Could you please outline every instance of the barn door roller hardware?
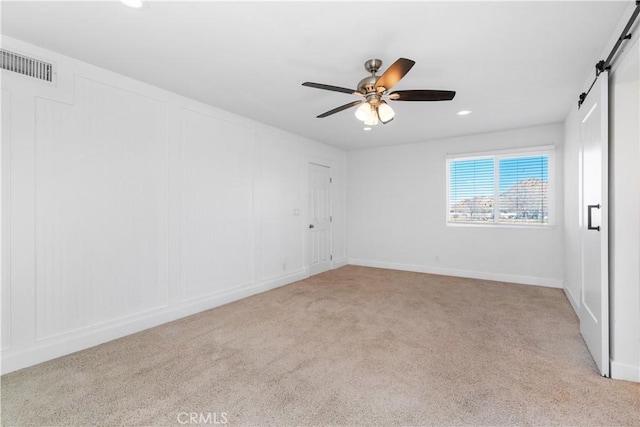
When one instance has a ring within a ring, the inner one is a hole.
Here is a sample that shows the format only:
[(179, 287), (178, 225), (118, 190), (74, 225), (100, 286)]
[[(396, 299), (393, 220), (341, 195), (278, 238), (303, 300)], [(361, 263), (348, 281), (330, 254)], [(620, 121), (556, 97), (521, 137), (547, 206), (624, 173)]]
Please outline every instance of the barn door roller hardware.
[(588, 90), (579, 95), (578, 108), (580, 108), (596, 81), (598, 77), (602, 72), (610, 70), (612, 61), (619, 48), (623, 41), (631, 39), (632, 34), (630, 30), (637, 17), (640, 13), (640, 0), (636, 0), (636, 6), (620, 37), (617, 40), (606, 60), (602, 60), (597, 63), (595, 67), (596, 69), (596, 75), (594, 80)]

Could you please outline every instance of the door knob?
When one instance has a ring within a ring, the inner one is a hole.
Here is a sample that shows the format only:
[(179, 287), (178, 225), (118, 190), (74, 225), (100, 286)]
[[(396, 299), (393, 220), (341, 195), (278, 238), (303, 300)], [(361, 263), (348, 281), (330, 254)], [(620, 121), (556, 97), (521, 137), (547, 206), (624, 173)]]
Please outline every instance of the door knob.
[(314, 227), (313, 223), (312, 225), (311, 223), (309, 226), (310, 229), (313, 229)]

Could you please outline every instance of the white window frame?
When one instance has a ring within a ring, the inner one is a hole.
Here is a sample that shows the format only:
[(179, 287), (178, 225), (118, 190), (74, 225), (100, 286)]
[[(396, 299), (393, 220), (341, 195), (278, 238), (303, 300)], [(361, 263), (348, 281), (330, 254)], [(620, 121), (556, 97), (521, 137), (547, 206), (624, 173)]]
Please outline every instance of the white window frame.
[[(518, 228), (551, 228), (555, 226), (555, 191), (556, 185), (555, 162), (555, 155), (556, 147), (553, 145), (540, 146), (514, 149), (498, 150), (482, 152), (453, 154), (446, 154), (446, 193), (445, 222), (447, 226), (458, 227), (495, 227)], [(546, 155), (548, 160), (548, 195), (548, 218), (546, 224), (542, 224), (528, 223), (524, 224), (512, 223), (504, 223), (498, 222), (499, 216), (499, 204), (494, 202), (493, 207), (493, 221), (485, 223), (477, 222), (453, 222), (449, 221), (450, 208), (450, 170), (451, 162), (456, 161), (494, 159), (494, 201), (499, 192), (499, 160), (522, 157)]]

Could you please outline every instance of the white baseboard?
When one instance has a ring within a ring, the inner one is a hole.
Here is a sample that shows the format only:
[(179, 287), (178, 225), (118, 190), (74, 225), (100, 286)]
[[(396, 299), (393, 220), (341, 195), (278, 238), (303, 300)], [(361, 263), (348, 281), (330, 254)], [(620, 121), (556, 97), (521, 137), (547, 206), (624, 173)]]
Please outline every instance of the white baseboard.
[(27, 349), (16, 351), (9, 349), (2, 352), (0, 372), (4, 374), (11, 372), (95, 346), (125, 336), (210, 309), (304, 279), (309, 276), (307, 268), (303, 268), (281, 277), (244, 286), (222, 292), (197, 301), (178, 305), (174, 307), (165, 307), (103, 324), (35, 343)]
[(562, 288), (562, 279), (526, 276), (508, 274), (465, 270), (420, 265), (416, 265), (357, 259), (349, 259), (349, 264), (354, 265), (380, 268), (425, 273), (461, 277), (478, 279), (512, 283), (541, 286), (555, 288)]
[(640, 365), (631, 365), (618, 362), (614, 361), (611, 361), (611, 379), (623, 380), (640, 383)]
[(576, 315), (579, 315), (580, 307), (578, 300), (574, 297), (573, 293), (566, 287), (567, 286), (563, 287), (564, 292), (572, 307)]
[[(2, 352), (1, 357), (2, 363), (0, 370), (2, 374), (11, 372), (94, 346), (172, 321), (210, 309), (307, 278), (309, 274), (308, 269), (301, 269), (284, 276), (225, 291), (200, 300), (190, 302), (171, 307), (167, 307), (140, 314), (50, 339), (38, 342), (30, 348), (16, 351), (9, 349)], [(332, 268), (338, 268), (348, 264), (462, 277), (555, 287), (561, 287), (561, 282), (550, 279), (479, 272), (373, 261), (357, 259), (342, 258), (333, 261)], [(638, 376), (637, 368), (621, 366), (616, 368), (625, 379), (629, 378), (629, 371)]]
[(332, 262), (332, 268), (334, 269), (338, 268), (343, 267), (349, 264), (348, 259), (349, 258), (344, 257), (343, 258), (335, 259)]

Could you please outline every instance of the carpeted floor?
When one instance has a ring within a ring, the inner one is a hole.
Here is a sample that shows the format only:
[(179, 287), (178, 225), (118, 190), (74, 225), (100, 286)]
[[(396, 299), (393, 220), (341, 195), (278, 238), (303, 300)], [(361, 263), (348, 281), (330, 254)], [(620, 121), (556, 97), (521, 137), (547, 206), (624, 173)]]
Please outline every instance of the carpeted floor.
[(2, 377), (2, 425), (188, 425), (201, 424), (254, 425), (574, 425), (640, 425), (640, 384), (600, 378), (579, 333), (578, 321), (561, 290), (548, 288), (349, 266), (20, 371)]

